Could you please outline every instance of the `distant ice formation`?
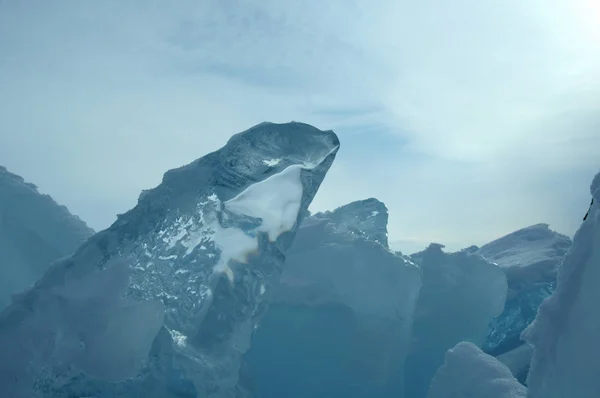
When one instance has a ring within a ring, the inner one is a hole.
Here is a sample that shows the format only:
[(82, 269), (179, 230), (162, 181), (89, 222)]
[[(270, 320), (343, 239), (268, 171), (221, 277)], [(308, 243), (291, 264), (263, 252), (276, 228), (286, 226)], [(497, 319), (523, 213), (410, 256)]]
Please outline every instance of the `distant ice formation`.
[(0, 166), (0, 310), (10, 303), (12, 295), (29, 287), (42, 276), (52, 262), (71, 254), (94, 232), (83, 221), (69, 212), (67, 208), (56, 203), (50, 196), (40, 194), (36, 186), (27, 182), (21, 177), (10, 172), (4, 167)]
[(551, 230), (547, 224), (537, 224), (517, 231), (485, 245), (476, 252), (501, 267), (506, 274), (509, 288), (505, 309), (501, 315), (492, 321), (488, 335), (482, 349), (488, 353), (496, 356), (515, 349), (524, 343), (519, 336), (534, 319), (543, 300), (551, 295), (556, 284), (557, 272), (559, 267), (572, 244), (571, 239)]

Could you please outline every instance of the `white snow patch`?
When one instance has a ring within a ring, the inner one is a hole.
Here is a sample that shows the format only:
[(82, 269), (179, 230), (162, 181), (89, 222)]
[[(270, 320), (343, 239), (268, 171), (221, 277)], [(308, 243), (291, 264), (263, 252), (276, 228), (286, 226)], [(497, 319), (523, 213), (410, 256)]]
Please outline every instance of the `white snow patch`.
[[(339, 146), (335, 146), (326, 154), (315, 161), (308, 161), (300, 165), (292, 165), (282, 171), (248, 187), (235, 197), (223, 203), (225, 209), (239, 216), (247, 216), (263, 220), (261, 224), (253, 231), (267, 233), (269, 240), (273, 242), (282, 234), (292, 229), (296, 222), (300, 210), (303, 193), (303, 188), (301, 180), (301, 170), (313, 169), (320, 165), (329, 155), (336, 152)], [(222, 228), (216, 221), (213, 226), (215, 232), (212, 239), (221, 252), (220, 260), (214, 268), (214, 272), (224, 272), (232, 283), (234, 279), (233, 270), (229, 267), (229, 263), (232, 259), (245, 264), (249, 254), (258, 250), (258, 237), (249, 235), (238, 228)]]
[[(206, 220), (203, 212), (199, 211), (198, 216), (198, 220), (188, 219), (185, 223), (181, 224), (181, 219), (178, 219), (176, 223), (176, 232), (174, 236), (169, 239), (166, 237), (162, 239), (166, 242), (169, 242), (169, 249), (173, 248), (178, 242), (187, 249), (183, 257), (190, 255), (197, 246), (202, 244), (205, 240), (210, 238), (210, 236), (213, 232), (211, 228), (212, 224), (216, 222), (213, 220)], [(214, 203), (216, 209), (220, 202), (214, 193), (207, 197), (207, 201), (199, 203), (197, 207), (202, 208), (210, 202)], [(203, 244), (200, 248), (202, 250), (206, 250), (206, 248)]]
[(177, 234), (173, 236), (170, 238), (164, 238), (163, 241), (168, 244), (168, 249), (171, 249), (175, 247), (177, 243), (183, 239), (187, 234), (188, 232), (181, 225), (180, 228), (177, 233)]
[(281, 158), (277, 158), (275, 159), (267, 159), (263, 160), (263, 163), (268, 166), (271, 167), (275, 166), (280, 163), (281, 159), (282, 160)]
[(480, 398), (526, 398), (527, 389), (514, 378), (509, 369), (495, 358), (482, 352), (478, 347), (469, 342), (461, 342), (447, 352), (444, 365), (438, 371), (432, 381), (429, 392), (428, 398), (463, 398), (467, 397)]
[(228, 264), (230, 260), (234, 260), (243, 263), (247, 262), (247, 255), (258, 249), (258, 243), (257, 238), (249, 236), (243, 231), (237, 228), (223, 228), (218, 224), (214, 226), (215, 233), (212, 238), (216, 245), (221, 251), (219, 262), (215, 267), (215, 271), (222, 272), (226, 272), (228, 268)]
[(294, 165), (287, 168), (281, 172), (250, 186), (234, 198), (224, 203), (225, 208), (233, 213), (262, 219), (262, 223), (256, 230), (267, 233), (271, 241), (275, 241), (281, 234), (292, 229), (297, 219), (301, 204), (303, 189), (300, 179), (302, 166)]
[(167, 256), (159, 256), (159, 259), (164, 260), (173, 260), (178, 258), (178, 256), (176, 255), (171, 255)]
[(180, 347), (185, 347), (187, 344), (187, 336), (176, 330), (167, 329), (171, 335), (172, 338), (176, 345)]
[[(262, 181), (252, 185), (235, 197), (223, 203), (224, 208), (237, 215), (262, 219), (261, 225), (256, 228), (254, 232), (263, 232), (267, 234), (270, 241), (274, 241), (282, 234), (292, 229), (297, 219), (300, 209), (303, 192), (302, 184), (300, 179), (302, 166), (294, 165)], [(212, 239), (221, 251), (221, 256), (218, 263), (215, 267), (215, 271), (225, 273), (231, 282), (233, 280), (233, 272), (228, 265), (231, 259), (246, 264), (248, 255), (258, 250), (258, 239), (237, 228), (223, 228), (217, 222), (213, 227), (215, 232)]]

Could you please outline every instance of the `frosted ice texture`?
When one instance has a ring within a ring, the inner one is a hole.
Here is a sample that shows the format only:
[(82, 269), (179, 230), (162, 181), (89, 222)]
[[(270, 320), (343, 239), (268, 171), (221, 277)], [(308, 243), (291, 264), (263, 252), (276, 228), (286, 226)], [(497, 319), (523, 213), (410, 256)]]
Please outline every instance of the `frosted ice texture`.
[(455, 253), (446, 253), (442, 250), (443, 246), (438, 244), (431, 244), (425, 251), (412, 256), (421, 267), (423, 275), (423, 283), (415, 311), (413, 329), (413, 341), (410, 354), (406, 362), (406, 398), (419, 398), (426, 397), (430, 382), (436, 371), (443, 363), (446, 351), (462, 341), (468, 341), (480, 346), (484, 341), (490, 321), (501, 313), (506, 299), (507, 285), (506, 277), (502, 269), (486, 260), (481, 256), (464, 251)]
[(482, 352), (477, 346), (468, 342), (461, 342), (447, 352), (443, 366), (438, 370), (432, 381), (428, 397), (429, 398), (526, 398), (526, 388), (513, 377), (509, 369), (495, 358)]
[(403, 368), (410, 338), (412, 316), (421, 284), (420, 271), (409, 260), (387, 250), (387, 208), (375, 198), (351, 203), (330, 212), (316, 214), (304, 221), (288, 254), (281, 284), (277, 289), (274, 299), (258, 330), (252, 347), (246, 355), (250, 376), (254, 378), (257, 395), (263, 398), (337, 397), (356, 398), (398, 397), (403, 395)]
[(529, 344), (525, 343), (512, 350), (497, 356), (497, 359), (508, 367), (520, 383), (526, 385), (526, 380), (528, 375), (533, 354), (533, 347)]
[(373, 197), (365, 200), (356, 201), (340, 207), (334, 211), (328, 211), (324, 213), (317, 213), (311, 217), (314, 222), (321, 219), (330, 221), (330, 228), (334, 228), (338, 232), (344, 234), (349, 234), (363, 237), (367, 240), (376, 241), (388, 249), (388, 237), (387, 226), (389, 215), (386, 205)]
[(534, 354), (528, 379), (528, 398), (591, 398), (600, 396), (600, 346), (598, 336), (600, 329), (600, 317), (598, 313), (600, 273), (600, 172), (595, 178), (591, 186), (593, 201), (586, 219), (574, 236), (573, 245), (567, 254), (559, 270), (556, 290), (553, 295), (543, 302), (534, 321), (523, 334), (524, 339), (534, 346)]
[(73, 256), (54, 265), (33, 288), (22, 295), (0, 315), (0, 349), (4, 354), (0, 359), (0, 396), (23, 397), (40, 396), (56, 398), (76, 396), (111, 397), (232, 397), (238, 377), (241, 354), (249, 348), (251, 336), (282, 271), (285, 253), (292, 241), (297, 227), (339, 149), (339, 141), (332, 131), (325, 132), (301, 123), (277, 124), (264, 123), (232, 137), (225, 147), (181, 168), (167, 172), (159, 186), (141, 194), (137, 206), (122, 216), (108, 229), (93, 236)]

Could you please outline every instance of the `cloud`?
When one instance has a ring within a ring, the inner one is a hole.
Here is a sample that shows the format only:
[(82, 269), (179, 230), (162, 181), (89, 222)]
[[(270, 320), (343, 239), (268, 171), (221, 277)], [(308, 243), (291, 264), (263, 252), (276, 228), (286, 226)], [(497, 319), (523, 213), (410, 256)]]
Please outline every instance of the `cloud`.
[(97, 228), (105, 228), (117, 214), (133, 206), (140, 190), (157, 184), (165, 170), (184, 164), (224, 144), (230, 135), (262, 121), (301, 120), (339, 132), (343, 148), (313, 207), (320, 210), (375, 195), (386, 202), (391, 211), (391, 240), (440, 241), (452, 248), (478, 243), (526, 225), (544, 221), (569, 234), (577, 227), (579, 206), (587, 206), (587, 185), (599, 165), (596, 148), (600, 148), (600, 29), (596, 27), (600, 11), (590, 0), (517, 1), (429, 0), (418, 2), (340, 0), (283, 2), (276, 0), (179, 1), (176, 6), (158, 1), (123, 1), (83, 2), (64, 0), (57, 2), (0, 2), (0, 93), (0, 162), (37, 184)]

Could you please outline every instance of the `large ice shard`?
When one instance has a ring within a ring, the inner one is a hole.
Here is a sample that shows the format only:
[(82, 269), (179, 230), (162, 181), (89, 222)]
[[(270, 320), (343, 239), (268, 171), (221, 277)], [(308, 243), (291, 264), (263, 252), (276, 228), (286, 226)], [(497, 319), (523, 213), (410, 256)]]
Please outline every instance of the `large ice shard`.
[(35, 185), (25, 182), (23, 178), (10, 172), (0, 165), (0, 311), (8, 304), (12, 295), (29, 287), (44, 274), (50, 263), (73, 253), (93, 232), (83, 221), (69, 212), (66, 207), (58, 205), (50, 196), (40, 194)]
[(431, 383), (428, 398), (526, 398), (526, 388), (513, 377), (509, 369), (495, 358), (483, 352), (474, 344), (466, 342), (461, 342), (447, 352), (444, 365), (438, 370)]
[(534, 354), (528, 379), (528, 398), (585, 398), (600, 397), (600, 346), (598, 337), (600, 330), (600, 315), (598, 311), (600, 300), (600, 227), (600, 172), (592, 182), (591, 189), (593, 200), (586, 218), (574, 236), (573, 244), (559, 270), (556, 288), (552, 296), (543, 302), (534, 321), (523, 334), (524, 339), (534, 346)]
[(281, 275), (286, 252), (311, 201), (335, 157), (340, 144), (335, 134), (300, 123), (278, 124), (263, 123), (231, 138), (225, 147), (183, 167), (166, 172), (160, 186), (141, 193), (137, 206), (123, 215), (109, 228), (93, 236), (71, 257), (54, 264), (35, 286), (18, 297), (0, 316), (0, 396), (21, 397), (143, 397), (147, 398), (192, 397), (232, 397), (237, 380), (241, 355), (249, 348), (251, 336)]
[(419, 398), (426, 397), (432, 377), (443, 362), (446, 351), (462, 341), (468, 341), (480, 346), (484, 341), (490, 321), (503, 311), (508, 286), (503, 270), (478, 255), (465, 251), (454, 253), (445, 253), (441, 244), (431, 244), (426, 250), (412, 256), (421, 267), (423, 275), (423, 284), (415, 311), (411, 352), (406, 361), (406, 398)]
[(503, 313), (491, 322), (488, 336), (483, 347), (484, 352), (494, 355), (499, 355), (512, 350), (524, 343), (520, 338), (521, 333), (533, 320), (542, 301), (550, 295), (555, 287), (557, 270), (572, 243), (570, 238), (550, 230), (548, 224), (537, 224), (517, 231), (485, 245), (481, 247), (477, 253), (501, 267), (506, 274), (509, 288), (507, 299)]
[(413, 311), (421, 284), (419, 268), (405, 258), (387, 249), (387, 208), (375, 198), (352, 203), (330, 212), (315, 214), (304, 221), (288, 254), (281, 284), (245, 358), (257, 392), (261, 398), (276, 398), (333, 397), (356, 398), (401, 397), (403, 393), (403, 368), (409, 342)]

